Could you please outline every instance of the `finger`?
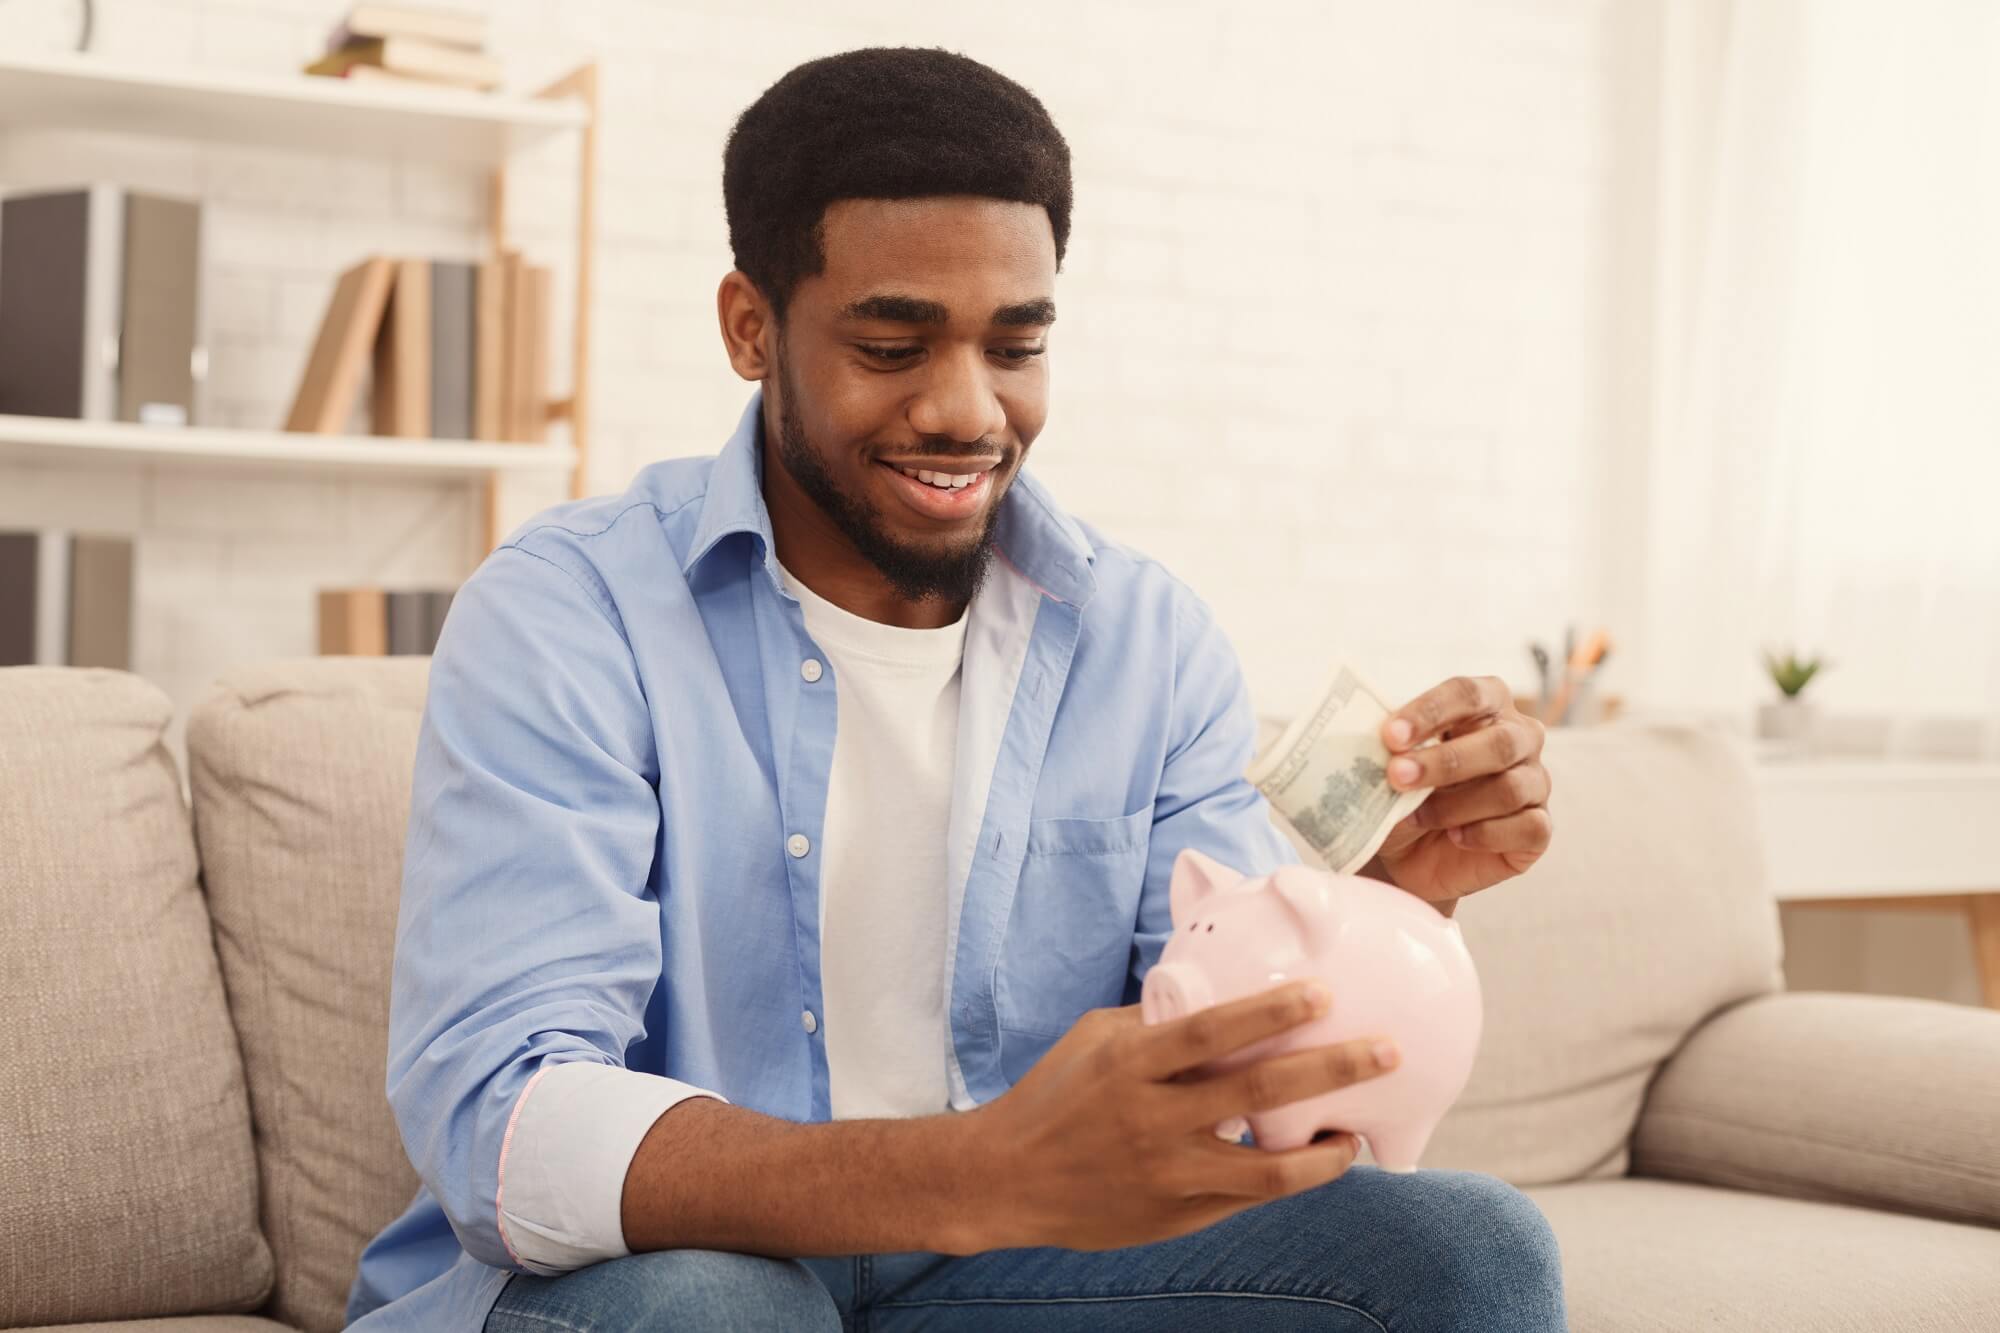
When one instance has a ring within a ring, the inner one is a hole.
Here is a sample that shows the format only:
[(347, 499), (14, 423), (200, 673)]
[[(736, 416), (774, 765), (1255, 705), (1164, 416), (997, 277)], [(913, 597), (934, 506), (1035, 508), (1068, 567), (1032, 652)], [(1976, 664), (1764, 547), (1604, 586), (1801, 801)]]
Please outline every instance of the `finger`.
[(1380, 1076), (1395, 1067), (1399, 1060), (1393, 1043), (1379, 1038), (1360, 1038), (1292, 1052), (1184, 1085), (1182, 1113), (1190, 1125), (1212, 1124), (1251, 1112), (1269, 1110)]
[(1206, 1009), (1145, 1029), (1136, 1039), (1139, 1049), (1137, 1065), (1142, 1076), (1161, 1081), (1325, 1014), (1332, 998), (1320, 983), (1295, 983)]
[(1290, 1196), (1336, 1179), (1351, 1166), (1359, 1151), (1359, 1140), (1351, 1133), (1342, 1132), (1318, 1142), (1282, 1151), (1271, 1151), (1251, 1146), (1229, 1145), (1213, 1139), (1214, 1150), (1204, 1146), (1199, 1150), (1204, 1158), (1196, 1169), (1196, 1178), (1206, 1186), (1205, 1193), (1263, 1200)]
[(1428, 787), (1449, 787), (1526, 762), (1538, 755), (1541, 738), (1519, 715), (1507, 715), (1492, 725), (1418, 751), (1399, 755), (1389, 763), (1388, 774), (1392, 786), (1408, 791)]
[(1546, 807), (1537, 806), (1500, 819), (1490, 819), (1453, 828), (1449, 834), (1454, 843), (1469, 850), (1503, 853), (1530, 853), (1538, 855), (1547, 849), (1552, 839), (1552, 819)]
[(1497, 677), (1461, 677), (1447, 681), (1417, 697), (1386, 720), (1381, 730), (1381, 738), (1390, 750), (1400, 752), (1439, 734), (1455, 724), (1499, 713), (1512, 707), (1513, 699), (1511, 689)]
[(1483, 820), (1505, 817), (1532, 806), (1545, 803), (1552, 791), (1548, 771), (1538, 762), (1517, 764), (1502, 772), (1435, 792), (1413, 815), (1418, 828), (1446, 829)]

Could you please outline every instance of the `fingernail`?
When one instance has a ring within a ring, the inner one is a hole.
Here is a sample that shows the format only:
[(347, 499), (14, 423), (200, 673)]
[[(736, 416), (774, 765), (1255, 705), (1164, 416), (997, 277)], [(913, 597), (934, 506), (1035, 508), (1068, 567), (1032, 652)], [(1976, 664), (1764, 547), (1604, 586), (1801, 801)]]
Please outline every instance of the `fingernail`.
[(1401, 784), (1409, 784), (1417, 778), (1420, 770), (1418, 764), (1413, 760), (1405, 758), (1398, 758), (1389, 765), (1389, 774), (1393, 782)]
[(1408, 744), (1413, 734), (1413, 727), (1407, 719), (1398, 719), (1391, 723), (1388, 730), (1391, 744), (1395, 746), (1403, 746)]
[(1372, 1053), (1379, 1066), (1385, 1070), (1395, 1068), (1399, 1062), (1399, 1053), (1392, 1043), (1385, 1041), (1378, 1041), (1373, 1044)]
[(1455, 845), (1464, 846), (1464, 826), (1455, 826), (1449, 830), (1449, 835), (1450, 839)]
[(1331, 991), (1324, 985), (1319, 983), (1312, 983), (1307, 986), (1308, 1001), (1315, 1015), (1323, 1015), (1329, 1010), (1332, 999)]

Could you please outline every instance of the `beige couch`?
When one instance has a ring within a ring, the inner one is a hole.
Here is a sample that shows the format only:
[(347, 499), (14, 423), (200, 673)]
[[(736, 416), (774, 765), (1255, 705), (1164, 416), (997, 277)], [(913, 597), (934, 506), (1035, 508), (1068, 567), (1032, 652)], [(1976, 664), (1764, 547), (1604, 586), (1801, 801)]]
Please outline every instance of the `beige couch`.
[[(0, 669), (0, 978), (10, 1038), (0, 1079), (0, 1325), (225, 1330), (336, 1328), (356, 1254), (415, 1187), (382, 1095), (386, 998), (409, 779), (427, 669), (423, 659), (320, 659), (246, 669), (227, 679), (189, 721), (191, 814), (163, 737), (171, 706), (149, 683), (116, 672)], [(1551, 736), (1557, 843), (1534, 871), (1460, 909), (1487, 991), (1488, 1033), (1469, 1089), (1433, 1144), (1425, 1165), (1485, 1169), (1529, 1188), (1561, 1236), (1576, 1330), (2000, 1329), (2000, 1014), (1924, 1001), (1781, 992), (1775, 912), (1763, 889), (1751, 787), (1740, 754), (1721, 738), (1682, 730), (1613, 729)]]

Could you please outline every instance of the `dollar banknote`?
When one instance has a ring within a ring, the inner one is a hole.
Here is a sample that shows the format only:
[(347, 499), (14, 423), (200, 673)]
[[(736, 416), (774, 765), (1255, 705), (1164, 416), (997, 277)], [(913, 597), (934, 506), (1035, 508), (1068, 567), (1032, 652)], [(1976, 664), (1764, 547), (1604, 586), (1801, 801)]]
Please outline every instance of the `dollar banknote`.
[(1345, 663), (1339, 665), (1312, 707), (1297, 714), (1276, 741), (1252, 762), (1245, 774), (1334, 872), (1354, 874), (1374, 856), (1392, 828), (1428, 798), (1431, 788), (1402, 792), (1391, 786), (1386, 772), (1390, 756), (1379, 732), (1394, 710)]

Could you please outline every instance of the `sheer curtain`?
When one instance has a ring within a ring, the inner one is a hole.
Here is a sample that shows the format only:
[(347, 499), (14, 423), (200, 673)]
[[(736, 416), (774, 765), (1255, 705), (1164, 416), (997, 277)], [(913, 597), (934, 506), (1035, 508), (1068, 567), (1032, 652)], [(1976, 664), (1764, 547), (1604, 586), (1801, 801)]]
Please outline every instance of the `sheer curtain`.
[(1760, 670), (1762, 646), (1790, 644), (1833, 660), (1807, 696), (1834, 710), (1897, 718), (1890, 740), (1965, 718), (1969, 748), (2000, 757), (2000, 7), (1980, 0), (1718, 0), (1683, 7), (1669, 3), (1665, 44), (1653, 426), (1644, 497), (1643, 691), (1664, 704), (1742, 712), (1776, 692)]

